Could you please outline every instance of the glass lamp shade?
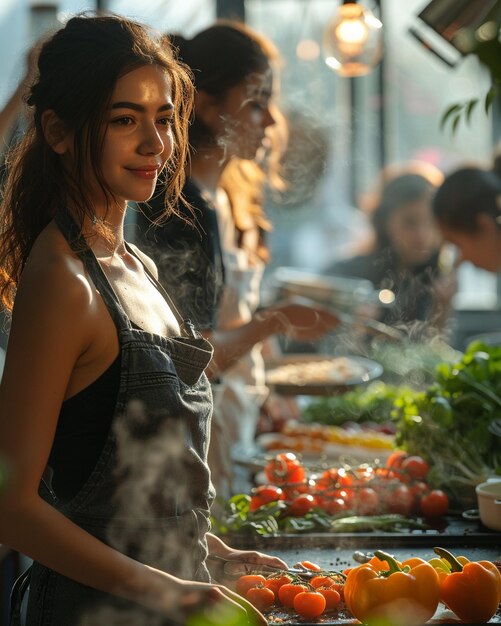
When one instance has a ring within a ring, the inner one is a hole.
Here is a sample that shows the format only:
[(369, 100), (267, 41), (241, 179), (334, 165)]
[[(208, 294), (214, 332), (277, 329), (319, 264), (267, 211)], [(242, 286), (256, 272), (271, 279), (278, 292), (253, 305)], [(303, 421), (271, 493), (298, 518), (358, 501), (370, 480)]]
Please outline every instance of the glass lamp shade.
[(354, 2), (339, 5), (336, 13), (327, 26), (323, 39), (323, 51), (325, 64), (341, 76), (350, 77), (361, 76), (367, 74), (380, 62), (383, 50), (382, 39), (382, 22), (375, 17), (371, 11)]

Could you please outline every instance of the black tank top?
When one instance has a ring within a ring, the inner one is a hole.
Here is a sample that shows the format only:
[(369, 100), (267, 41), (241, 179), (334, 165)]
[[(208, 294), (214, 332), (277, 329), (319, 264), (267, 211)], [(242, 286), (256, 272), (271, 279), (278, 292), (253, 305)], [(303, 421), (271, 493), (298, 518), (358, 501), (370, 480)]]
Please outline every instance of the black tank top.
[(90, 475), (99, 457), (110, 430), (118, 394), (120, 379), (121, 359), (120, 354), (103, 374), (86, 388), (64, 401), (62, 405), (52, 448), (49, 459), (49, 465), (52, 470), (52, 489), (62, 501), (68, 500), (80, 490)]

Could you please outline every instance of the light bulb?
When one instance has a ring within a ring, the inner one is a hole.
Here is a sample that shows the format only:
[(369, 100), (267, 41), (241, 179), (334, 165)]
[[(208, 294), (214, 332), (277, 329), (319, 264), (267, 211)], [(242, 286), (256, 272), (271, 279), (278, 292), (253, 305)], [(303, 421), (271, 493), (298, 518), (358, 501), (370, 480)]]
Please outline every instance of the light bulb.
[(324, 33), (323, 44), (323, 49), (325, 61), (328, 66), (342, 76), (359, 76), (369, 73), (382, 58), (382, 23), (369, 10), (354, 2), (349, 2), (339, 6), (337, 12), (329, 23)]

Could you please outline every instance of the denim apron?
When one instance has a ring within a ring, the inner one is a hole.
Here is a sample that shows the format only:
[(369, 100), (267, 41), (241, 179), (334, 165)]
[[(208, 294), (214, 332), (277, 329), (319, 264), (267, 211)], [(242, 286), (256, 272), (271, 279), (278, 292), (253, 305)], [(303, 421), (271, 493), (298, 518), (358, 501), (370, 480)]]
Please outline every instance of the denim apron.
[[(120, 385), (111, 428), (98, 462), (80, 492), (69, 501), (61, 503), (44, 483), (41, 487), (41, 495), (63, 514), (95, 537), (136, 560), (184, 579), (211, 581), (205, 562), (208, 552), (205, 534), (210, 529), (209, 510), (214, 497), (207, 460), (212, 402), (210, 386), (204, 371), (212, 355), (212, 345), (195, 333), (189, 321), (179, 320), (185, 336), (163, 337), (133, 327), (92, 251), (86, 248), (75, 224), (68, 213), (56, 214), (56, 224), (84, 264), (89, 275), (104, 301), (117, 328), (121, 355)], [(31, 566), (26, 626), (108, 626), (123, 624), (156, 626), (173, 623), (136, 604), (80, 584), (36, 562)], [(20, 598), (12, 597), (13, 625), (20, 605)], [(153, 277), (149, 276), (163, 293), (178, 318), (179, 314), (166, 293)]]

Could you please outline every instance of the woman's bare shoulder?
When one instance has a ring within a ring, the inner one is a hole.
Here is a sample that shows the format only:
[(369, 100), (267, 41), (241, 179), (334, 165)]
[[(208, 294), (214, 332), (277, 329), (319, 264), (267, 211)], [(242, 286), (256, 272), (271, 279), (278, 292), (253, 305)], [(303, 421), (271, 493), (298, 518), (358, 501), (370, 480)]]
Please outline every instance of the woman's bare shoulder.
[(15, 305), (16, 310), (21, 306), (51, 308), (55, 309), (62, 306), (67, 313), (71, 310), (83, 313), (88, 307), (92, 294), (92, 288), (88, 279), (82, 262), (72, 250), (67, 242), (55, 225), (51, 223), (44, 229), (35, 242), (23, 270), (16, 294)]

